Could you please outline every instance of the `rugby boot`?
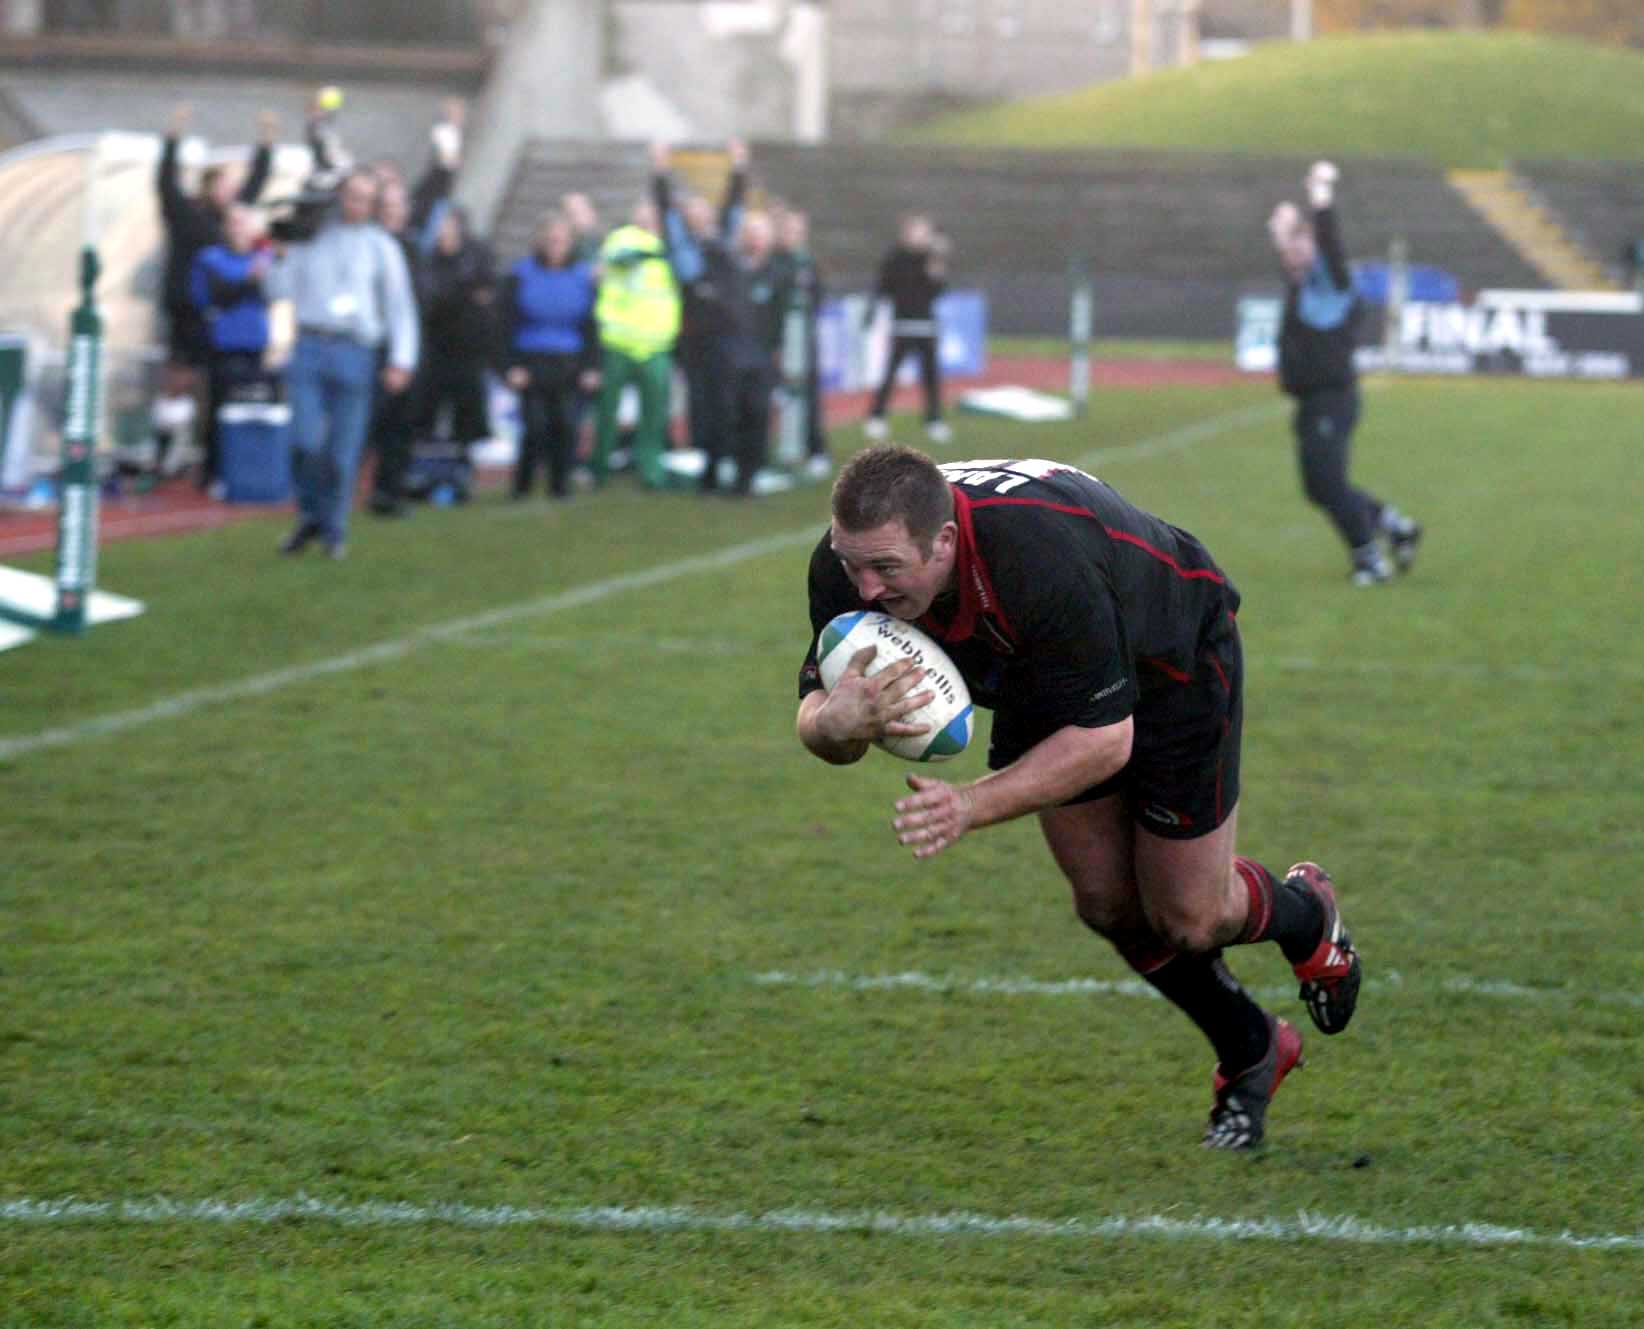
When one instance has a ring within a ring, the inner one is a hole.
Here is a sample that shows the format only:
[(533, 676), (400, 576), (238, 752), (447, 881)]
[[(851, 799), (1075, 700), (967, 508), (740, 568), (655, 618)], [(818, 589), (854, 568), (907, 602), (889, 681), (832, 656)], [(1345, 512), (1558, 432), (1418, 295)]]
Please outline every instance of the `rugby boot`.
[(1218, 1063), (1213, 1079), (1214, 1102), (1203, 1140), (1204, 1147), (1219, 1149), (1252, 1149), (1263, 1141), (1267, 1107), (1287, 1073), (1304, 1065), (1301, 1036), (1288, 1021), (1267, 1014), (1271, 1035), (1268, 1050), (1261, 1060), (1237, 1076), (1228, 1078)]
[(1342, 1032), (1351, 1020), (1356, 1006), (1362, 978), (1362, 962), (1342, 921), (1331, 877), (1316, 863), (1304, 861), (1291, 866), (1285, 880), (1312, 892), (1323, 908), (1325, 923), (1319, 944), (1306, 960), (1293, 966), (1293, 972), (1300, 982), (1299, 997), (1304, 1002), (1316, 1027), (1327, 1036)]
[(1356, 587), (1367, 587), (1389, 582), (1393, 576), (1393, 569), (1377, 545), (1373, 542), (1352, 550), (1352, 561), (1351, 584)]
[(1399, 527), (1388, 531), (1387, 537), (1393, 564), (1400, 574), (1410, 572), (1415, 560), (1423, 534), (1422, 525), (1405, 517)]

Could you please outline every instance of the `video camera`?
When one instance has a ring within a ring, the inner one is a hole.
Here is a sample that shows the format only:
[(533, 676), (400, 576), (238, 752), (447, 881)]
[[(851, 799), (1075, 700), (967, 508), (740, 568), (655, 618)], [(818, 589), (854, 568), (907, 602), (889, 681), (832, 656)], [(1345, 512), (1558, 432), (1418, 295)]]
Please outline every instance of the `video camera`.
[(336, 201), (341, 178), (339, 172), (317, 172), (307, 180), (298, 194), (282, 199), (272, 200), (268, 205), (271, 215), (269, 234), (277, 242), (283, 244), (303, 243), (312, 240), (317, 234)]

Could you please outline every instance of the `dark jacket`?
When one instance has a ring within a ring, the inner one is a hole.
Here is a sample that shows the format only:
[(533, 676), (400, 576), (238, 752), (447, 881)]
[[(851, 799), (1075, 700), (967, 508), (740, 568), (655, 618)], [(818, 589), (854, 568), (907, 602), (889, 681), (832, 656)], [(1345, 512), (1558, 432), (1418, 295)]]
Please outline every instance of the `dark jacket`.
[[(168, 242), (162, 301), (168, 309), (191, 309), (190, 274), (195, 257), (203, 250), (223, 242), (223, 215), (205, 199), (187, 196), (181, 188), (177, 158), (180, 141), (174, 136), (166, 136), (155, 180)], [(272, 149), (266, 144), (257, 148), (249, 172), (237, 196), (242, 203), (255, 204), (268, 180), (272, 163)]]
[(887, 253), (881, 265), (875, 297), (891, 301), (897, 335), (936, 335), (934, 316), (935, 301), (946, 288), (946, 279), (932, 274), (935, 256), (931, 251), (910, 249), (899, 245)]
[(1282, 391), (1299, 398), (1319, 391), (1349, 388), (1357, 384), (1354, 357), (1362, 311), (1345, 255), (1334, 208), (1315, 210), (1313, 220), (1317, 257), (1302, 282), (1289, 281), (1279, 339), (1279, 375)]
[(731, 175), (720, 211), (718, 232), (710, 237), (694, 237), (673, 205), (670, 180), (664, 173), (653, 176), (653, 198), (662, 226), (666, 252), (682, 294), (681, 338), (718, 336), (734, 330), (735, 313), (728, 307), (738, 280), (732, 242), (741, 219), (746, 188), (746, 174), (739, 171)]
[(453, 255), (436, 250), (423, 260), (421, 295), (424, 331), (428, 345), (448, 358), (485, 360), (489, 357), (495, 336), (491, 298), (495, 292), (494, 262), (489, 246), (469, 238)]

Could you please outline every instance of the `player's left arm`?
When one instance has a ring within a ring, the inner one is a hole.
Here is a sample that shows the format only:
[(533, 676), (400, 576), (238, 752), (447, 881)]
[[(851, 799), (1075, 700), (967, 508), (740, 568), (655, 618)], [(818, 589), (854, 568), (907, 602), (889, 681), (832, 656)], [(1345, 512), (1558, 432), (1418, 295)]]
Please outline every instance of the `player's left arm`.
[(1091, 728), (1075, 725), (1065, 726), (1037, 744), (1010, 766), (972, 782), (958, 785), (910, 773), (906, 780), (912, 792), (897, 802), (893, 825), (900, 843), (911, 848), (916, 858), (931, 857), (969, 832), (1056, 806), (1117, 774), (1130, 759), (1134, 724), (1129, 716), (1116, 723)]
[(1319, 161), (1312, 166), (1304, 183), (1313, 215), (1314, 232), (1319, 254), (1324, 260), (1333, 285), (1342, 292), (1351, 288), (1352, 278), (1343, 243), (1335, 203), (1335, 191), (1340, 172), (1331, 162)]
[(1055, 531), (1046, 531), (1018, 562), (1019, 585), (997, 587), (1002, 603), (1016, 605), (1015, 626), (1032, 664), (1029, 694), (1019, 700), (1058, 727), (1009, 766), (961, 786), (914, 774), (907, 779), (912, 792), (897, 802), (894, 826), (900, 841), (921, 857), (931, 856), (969, 832), (1058, 805), (1120, 772), (1130, 759), (1136, 689), (1125, 623), (1111, 587), (1094, 561), (1070, 557)]

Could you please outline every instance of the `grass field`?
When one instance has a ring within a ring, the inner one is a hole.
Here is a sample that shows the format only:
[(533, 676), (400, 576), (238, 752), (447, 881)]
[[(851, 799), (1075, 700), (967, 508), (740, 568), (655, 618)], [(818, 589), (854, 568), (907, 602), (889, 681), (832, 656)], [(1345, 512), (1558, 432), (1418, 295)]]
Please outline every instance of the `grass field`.
[[(1210, 1095), (1208, 1049), (1077, 925), (1031, 824), (995, 828), (916, 865), (887, 830), (904, 767), (880, 753), (845, 771), (808, 759), (791, 736), (794, 677), (806, 640), (804, 561), (826, 518), (821, 488), (741, 506), (615, 489), (564, 507), (479, 502), (360, 529), (349, 563), (276, 559), (274, 520), (104, 550), (102, 581), (151, 602), (145, 618), (1, 656), (0, 785), (8, 827), (0, 957), (0, 1326), (1040, 1326), (1637, 1325), (1644, 1247), (1637, 1169), (1644, 1079), (1634, 875), (1644, 843), (1637, 593), (1638, 388), (1475, 382), (1378, 384), (1359, 440), (1359, 477), (1423, 517), (1431, 536), (1416, 574), (1383, 590), (1351, 591), (1335, 538), (1298, 496), (1282, 409), (1268, 386), (1102, 393), (1087, 424), (1017, 428), (962, 419), (953, 455), (1074, 458), (1205, 539), (1242, 588), (1249, 669), (1242, 844), (1274, 866), (1315, 855), (1337, 874), (1370, 984), (1356, 1024), (1285, 1084), (1260, 1157), (1207, 1155), (1196, 1144)], [(1269, 946), (1234, 957), (1247, 982), (1299, 1020), (1281, 957)]]
[(1246, 57), (1093, 86), (1073, 93), (1037, 97), (944, 116), (907, 132), (908, 141), (1045, 148), (1126, 147), (1279, 154), (1421, 158), (1452, 166), (1499, 167), (1513, 160), (1568, 158), (1633, 161), (1644, 155), (1644, 53), (1522, 33), (1406, 32), (1263, 44)]

